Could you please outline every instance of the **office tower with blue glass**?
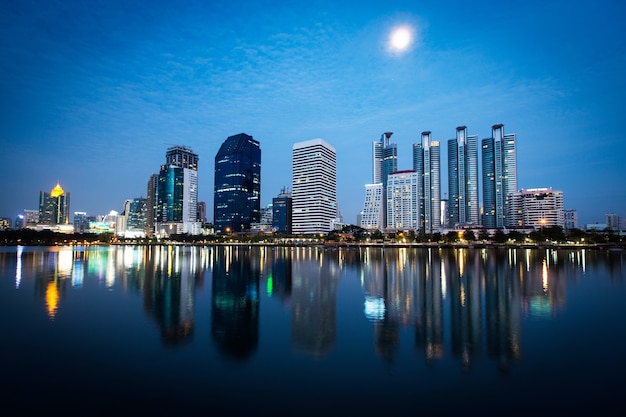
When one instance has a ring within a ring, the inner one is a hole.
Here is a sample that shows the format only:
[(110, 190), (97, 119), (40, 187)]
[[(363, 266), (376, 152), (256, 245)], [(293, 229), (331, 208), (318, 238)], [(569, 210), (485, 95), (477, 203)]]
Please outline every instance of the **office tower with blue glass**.
[(272, 227), (277, 233), (286, 234), (292, 234), (292, 192), (285, 186), (278, 195), (279, 196), (273, 198), (272, 203)]
[(515, 221), (509, 218), (511, 194), (517, 192), (516, 145), (516, 134), (505, 134), (503, 124), (492, 125), (492, 136), (482, 140), (482, 171), (483, 193), (483, 225), (488, 228), (502, 228), (515, 226)]
[[(166, 163), (161, 166), (156, 187), (154, 219), (156, 234), (163, 237), (175, 234), (185, 234), (196, 235), (201, 232), (201, 225), (197, 218), (198, 175), (198, 154), (188, 147), (184, 146), (171, 146), (166, 153)], [(154, 187), (154, 176), (151, 181)], [(148, 189), (148, 197), (152, 197)]]
[(224, 141), (215, 157), (214, 196), (214, 229), (217, 234), (239, 233), (249, 231), (252, 223), (258, 223), (260, 219), (261, 163), (261, 152), (260, 143), (251, 136), (244, 133), (240, 133), (229, 137)]
[(449, 227), (477, 226), (480, 224), (480, 215), (478, 181), (478, 135), (468, 135), (466, 126), (459, 126), (456, 130), (456, 138), (448, 140), (448, 166), (449, 182), (448, 186), (449, 206)]
[(421, 233), (430, 234), (437, 232), (441, 229), (441, 223), (440, 156), (440, 142), (432, 140), (430, 131), (426, 131), (421, 133), (421, 142), (413, 144), (413, 170), (417, 172), (418, 178), (419, 218), (419, 224), (418, 228)]

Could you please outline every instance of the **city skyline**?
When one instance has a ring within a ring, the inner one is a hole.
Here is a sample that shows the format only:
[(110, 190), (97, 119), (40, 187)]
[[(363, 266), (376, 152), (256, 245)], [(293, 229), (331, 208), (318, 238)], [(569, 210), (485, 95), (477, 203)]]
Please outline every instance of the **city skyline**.
[[(320, 137), (337, 149), (337, 200), (346, 223), (354, 225), (365, 200), (365, 184), (371, 183), (371, 143), (390, 130), (398, 153), (397, 170), (411, 169), (412, 149), (423, 131), (432, 131), (432, 139), (441, 143), (442, 161), (459, 125), (480, 141), (491, 136), (491, 126), (500, 123), (517, 136), (518, 189), (549, 187), (563, 191), (565, 209), (577, 209), (579, 225), (604, 221), (606, 213), (626, 214), (626, 201), (620, 157), (626, 150), (617, 127), (621, 121), (620, 99), (625, 90), (626, 49), (621, 22), (626, 14), (626, 6), (616, 1), (567, 3), (563, 1), (516, 4), (452, 2), (443, 6), (433, 2), (353, 3), (310, 2), (304, 3), (225, 2), (197, 3), (117, 3), (10, 1), (0, 4), (0, 142), (5, 158), (0, 171), (5, 198), (0, 201), (0, 217), (14, 218), (26, 209), (37, 209), (37, 190), (49, 190), (58, 182), (72, 193), (71, 210), (97, 215), (122, 210), (124, 201), (146, 195), (146, 182), (162, 160), (163, 150), (175, 144), (188, 146), (199, 154), (198, 199), (213, 208), (213, 167), (210, 160), (226, 137), (244, 131), (264, 144), (261, 207), (266, 207), (290, 179), (291, 145)], [(410, 27), (414, 39), (407, 49), (391, 49), (388, 40), (394, 27)], [(442, 199), (448, 184), (448, 169), (441, 169)]]

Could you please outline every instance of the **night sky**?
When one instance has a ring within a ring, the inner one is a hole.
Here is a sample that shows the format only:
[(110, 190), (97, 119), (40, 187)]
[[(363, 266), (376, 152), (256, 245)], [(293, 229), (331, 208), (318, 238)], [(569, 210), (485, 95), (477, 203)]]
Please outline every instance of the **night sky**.
[[(122, 210), (124, 200), (146, 195), (148, 176), (159, 171), (169, 145), (187, 145), (199, 154), (199, 200), (207, 202), (207, 218), (212, 222), (214, 157), (226, 137), (245, 132), (260, 142), (262, 151), (261, 204), (265, 207), (291, 180), (292, 144), (319, 137), (337, 149), (338, 202), (345, 222), (353, 225), (363, 204), (366, 183), (371, 182), (371, 142), (391, 130), (399, 151), (398, 169), (412, 169), (412, 146), (425, 130), (442, 143), (442, 198), (447, 195), (447, 140), (455, 137), (456, 127), (464, 125), (481, 139), (490, 136), (492, 124), (503, 123), (505, 133), (517, 133), (518, 188), (551, 187), (564, 192), (565, 208), (578, 210), (579, 225), (605, 221), (605, 213), (626, 217), (624, 114), (626, 91), (626, 2), (618, 1), (320, 1), (53, 1), (5, 0), (0, 3), (0, 144), (2, 150), (0, 216), (13, 219), (25, 209), (38, 209), (39, 190), (49, 191), (58, 183), (71, 194), (71, 212), (85, 211), (92, 216)], [(413, 37), (406, 50), (392, 49), (389, 40), (394, 28), (407, 27)]]

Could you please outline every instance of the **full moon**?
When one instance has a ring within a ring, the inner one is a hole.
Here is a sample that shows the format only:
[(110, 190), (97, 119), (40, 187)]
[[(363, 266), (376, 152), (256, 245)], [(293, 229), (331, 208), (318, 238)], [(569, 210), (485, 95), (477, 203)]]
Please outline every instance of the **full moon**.
[(399, 52), (404, 51), (410, 46), (412, 38), (411, 30), (407, 27), (398, 27), (393, 30), (390, 37), (389, 42), (391, 49)]

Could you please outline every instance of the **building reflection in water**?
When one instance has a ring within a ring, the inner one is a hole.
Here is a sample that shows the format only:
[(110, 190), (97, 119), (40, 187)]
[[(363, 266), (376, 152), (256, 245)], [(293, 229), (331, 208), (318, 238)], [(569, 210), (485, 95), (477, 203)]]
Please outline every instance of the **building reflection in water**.
[(145, 313), (158, 324), (164, 344), (171, 346), (183, 344), (193, 338), (196, 292), (203, 288), (205, 271), (211, 271), (211, 333), (218, 350), (228, 357), (243, 359), (255, 354), (259, 341), (259, 290), (262, 279), (267, 298), (280, 301), (286, 309), (291, 309), (291, 340), (293, 349), (316, 356), (324, 355), (335, 347), (337, 290), (341, 276), (358, 279), (363, 291), (362, 313), (372, 324), (373, 348), (386, 363), (392, 364), (406, 329), (413, 331), (415, 349), (433, 367), (447, 354), (457, 358), (462, 369), (470, 372), (474, 363), (484, 357), (493, 360), (501, 371), (506, 372), (522, 357), (521, 321), (529, 316), (539, 320), (557, 315), (565, 307), (567, 284), (601, 268), (614, 281), (624, 279), (625, 257), (599, 251), (577, 250), (394, 248), (367, 247), (346, 249), (226, 246), (222, 247), (130, 246), (18, 248), (13, 252), (0, 252), (0, 264), (4, 265), (10, 256), (14, 256), (15, 288), (19, 290), (26, 280), (33, 279), (35, 295), (41, 301), (49, 320), (55, 320), (61, 315), (68, 287), (79, 288), (89, 283), (109, 289), (115, 286), (143, 296)]
[(259, 289), (260, 267), (259, 251), (245, 247), (235, 246), (226, 246), (216, 249), (212, 278), (212, 335), (219, 351), (227, 357), (240, 360), (245, 359), (252, 355), (257, 349), (259, 334)]
[[(122, 275), (126, 281), (127, 286), (143, 291), (144, 309), (148, 316), (154, 319), (158, 325), (163, 343), (172, 346), (180, 345), (189, 342), (193, 336), (195, 300), (196, 289), (203, 284), (203, 270), (195, 267), (198, 261), (200, 249), (193, 247), (167, 246), (152, 246), (130, 252), (122, 253), (125, 274)], [(145, 264), (145, 268), (140, 267)]]
[(291, 333), (293, 349), (317, 356), (322, 356), (334, 347), (336, 339), (336, 291), (340, 274), (339, 259), (335, 257), (339, 251), (326, 251), (320, 248), (299, 248), (295, 250), (292, 275), (292, 291), (291, 295), (292, 309)]
[[(541, 314), (546, 307), (551, 311), (556, 311), (565, 303), (564, 282), (573, 272), (560, 269), (556, 251), (523, 253), (519, 250), (453, 249), (395, 249), (365, 248), (360, 250), (360, 261), (357, 267), (364, 293), (364, 312), (366, 317), (374, 323), (374, 343), (376, 352), (390, 364), (400, 343), (399, 336), (401, 328), (410, 327), (415, 328), (415, 346), (423, 355), (426, 363), (433, 365), (448, 352), (458, 358), (463, 369), (470, 370), (473, 362), (485, 354), (495, 360), (499, 369), (506, 373), (512, 363), (521, 358), (521, 326), (522, 314)], [(570, 262), (564, 263), (568, 269), (580, 268), (580, 264)], [(536, 304), (545, 305), (538, 312)], [(449, 339), (449, 347), (443, 345)]]

